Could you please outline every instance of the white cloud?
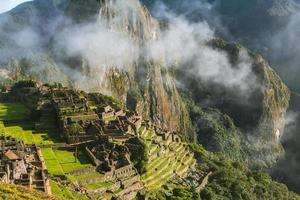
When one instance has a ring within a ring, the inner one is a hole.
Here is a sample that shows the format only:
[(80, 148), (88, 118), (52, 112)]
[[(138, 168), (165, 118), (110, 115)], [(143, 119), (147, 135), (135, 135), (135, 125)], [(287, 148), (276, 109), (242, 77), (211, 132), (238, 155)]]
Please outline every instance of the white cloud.
[(8, 11), (12, 9), (18, 5), (24, 2), (30, 1), (32, 0), (1, 0), (0, 3), (0, 13), (2, 13)]

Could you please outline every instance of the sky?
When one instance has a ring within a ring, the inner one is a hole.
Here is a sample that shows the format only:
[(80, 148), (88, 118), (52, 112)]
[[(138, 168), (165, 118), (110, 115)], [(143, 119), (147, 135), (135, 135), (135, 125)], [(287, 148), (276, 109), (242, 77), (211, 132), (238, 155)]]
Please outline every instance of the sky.
[(29, 0), (0, 0), (0, 13), (2, 13), (10, 10), (20, 4), (27, 1), (31, 1)]

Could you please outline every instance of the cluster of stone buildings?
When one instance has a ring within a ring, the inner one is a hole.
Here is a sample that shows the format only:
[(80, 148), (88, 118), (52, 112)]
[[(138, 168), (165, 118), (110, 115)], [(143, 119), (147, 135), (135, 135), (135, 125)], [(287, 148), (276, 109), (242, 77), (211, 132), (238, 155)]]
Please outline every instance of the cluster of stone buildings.
[(112, 101), (106, 99), (103, 95), (93, 93), (89, 94), (63, 88), (51, 88), (45, 94), (50, 100), (51, 104), (54, 109), (58, 119), (58, 123), (62, 133), (67, 142), (72, 145), (79, 145), (85, 149), (86, 153), (92, 161), (95, 167), (91, 169), (81, 170), (73, 173), (81, 175), (91, 173), (91, 170), (102, 174), (104, 178), (91, 179), (90, 183), (99, 182), (110, 182), (115, 183), (111, 186), (98, 188), (93, 190), (88, 190), (89, 193), (99, 193), (109, 191), (117, 191), (115, 194), (123, 199), (132, 199), (143, 186), (138, 173), (130, 159), (130, 152), (123, 142), (138, 135), (138, 131), (142, 124), (142, 118), (133, 112), (126, 112), (114, 105)]
[(50, 195), (51, 191), (49, 180), (47, 177), (47, 170), (45, 166), (44, 161), (40, 149), (35, 145), (25, 145), (22, 141), (18, 141), (12, 137), (0, 136), (0, 181), (4, 183), (11, 183), (29, 187), (31, 189), (36, 189), (45, 192)]
[(114, 182), (114, 190), (118, 190), (120, 191), (116, 194), (123, 199), (133, 199), (128, 197), (134, 197), (139, 190), (143, 188), (143, 185), (141, 181), (140, 176), (130, 159), (130, 153), (128, 149), (125, 145), (121, 145), (114, 143), (110, 142), (109, 136), (103, 136), (98, 140), (85, 147), (87, 154), (93, 162), (96, 167), (95, 170), (103, 175), (103, 181)]
[(79, 92), (63, 88), (56, 88), (50, 90), (49, 96), (57, 114), (61, 130), (68, 143), (72, 144), (95, 140), (100, 136), (106, 135), (113, 139), (120, 140), (125, 140), (132, 136), (136, 135), (137, 131), (141, 126), (142, 118), (134, 113), (129, 112), (125, 112), (121, 109), (115, 108), (111, 105), (107, 104), (104, 97), (97, 94), (87, 94), (83, 92)]
[[(86, 153), (94, 164), (94, 167), (71, 172), (75, 175), (82, 175), (97, 172), (103, 175), (94, 179), (88, 180), (90, 184), (101, 182), (111, 182), (114, 184), (107, 187), (102, 187), (92, 190), (86, 189), (88, 193), (103, 193), (107, 191), (114, 191), (115, 194), (122, 199), (133, 199), (140, 190), (144, 187), (139, 174), (130, 159), (130, 152), (126, 141), (140, 137), (138, 131), (142, 125), (142, 118), (135, 113), (122, 110), (111, 100), (100, 94), (92, 93), (87, 93), (60, 87), (39, 86), (38, 88), (21, 88), (18, 99), (26, 99), (28, 94), (39, 93), (40, 97), (37, 107), (41, 107), (42, 116), (40, 120), (36, 125), (37, 129), (46, 127), (49, 119), (49, 113), (53, 113), (61, 133), (61, 135), (70, 146), (84, 148)], [(17, 142), (14, 138), (2, 137), (0, 139), (1, 144), (0, 155), (0, 180), (6, 183), (14, 183), (28, 186), (29, 187), (51, 193), (49, 182), (46, 175), (47, 173), (42, 156), (38, 147), (34, 145), (24, 145), (23, 142)], [(173, 142), (180, 142), (183, 140), (177, 134), (165, 131), (155, 127), (152, 127), (161, 140), (167, 141), (167, 145)], [(27, 91), (27, 95), (23, 95), (24, 91)], [(146, 123), (146, 128), (151, 123)], [(158, 155), (164, 152), (158, 152)], [(41, 119), (45, 116), (45, 120)]]

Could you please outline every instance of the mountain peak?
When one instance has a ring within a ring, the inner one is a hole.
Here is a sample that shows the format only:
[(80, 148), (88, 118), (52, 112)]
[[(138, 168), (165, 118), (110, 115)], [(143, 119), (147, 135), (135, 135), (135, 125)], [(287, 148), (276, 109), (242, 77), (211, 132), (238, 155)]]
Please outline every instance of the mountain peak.
[(114, 1), (110, 0), (103, 0), (100, 4), (101, 7), (99, 17), (101, 21), (105, 22), (108, 27), (117, 30), (122, 31), (129, 34), (130, 36), (138, 39), (147, 40), (155, 39), (159, 31), (159, 25), (157, 21), (151, 16), (149, 12), (146, 8), (142, 6), (138, 0), (130, 0), (126, 1), (118, 0)]

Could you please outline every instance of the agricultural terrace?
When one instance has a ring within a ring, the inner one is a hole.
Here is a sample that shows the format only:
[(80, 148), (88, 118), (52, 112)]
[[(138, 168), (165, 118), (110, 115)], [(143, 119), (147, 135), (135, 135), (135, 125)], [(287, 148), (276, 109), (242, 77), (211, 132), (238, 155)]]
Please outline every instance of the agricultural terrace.
[(185, 176), (185, 175), (189, 168), (195, 165), (196, 161), (193, 156), (190, 152), (188, 147), (185, 143), (179, 142), (172, 142), (164, 141), (161, 136), (156, 135), (156, 133), (152, 130), (148, 130), (144, 127), (141, 127), (140, 132), (141, 139), (143, 140), (147, 147), (148, 154), (149, 158), (149, 162), (146, 163), (146, 171), (141, 177), (143, 182), (147, 189), (151, 191), (159, 189), (163, 185), (172, 177), (175, 173), (180, 176)]

